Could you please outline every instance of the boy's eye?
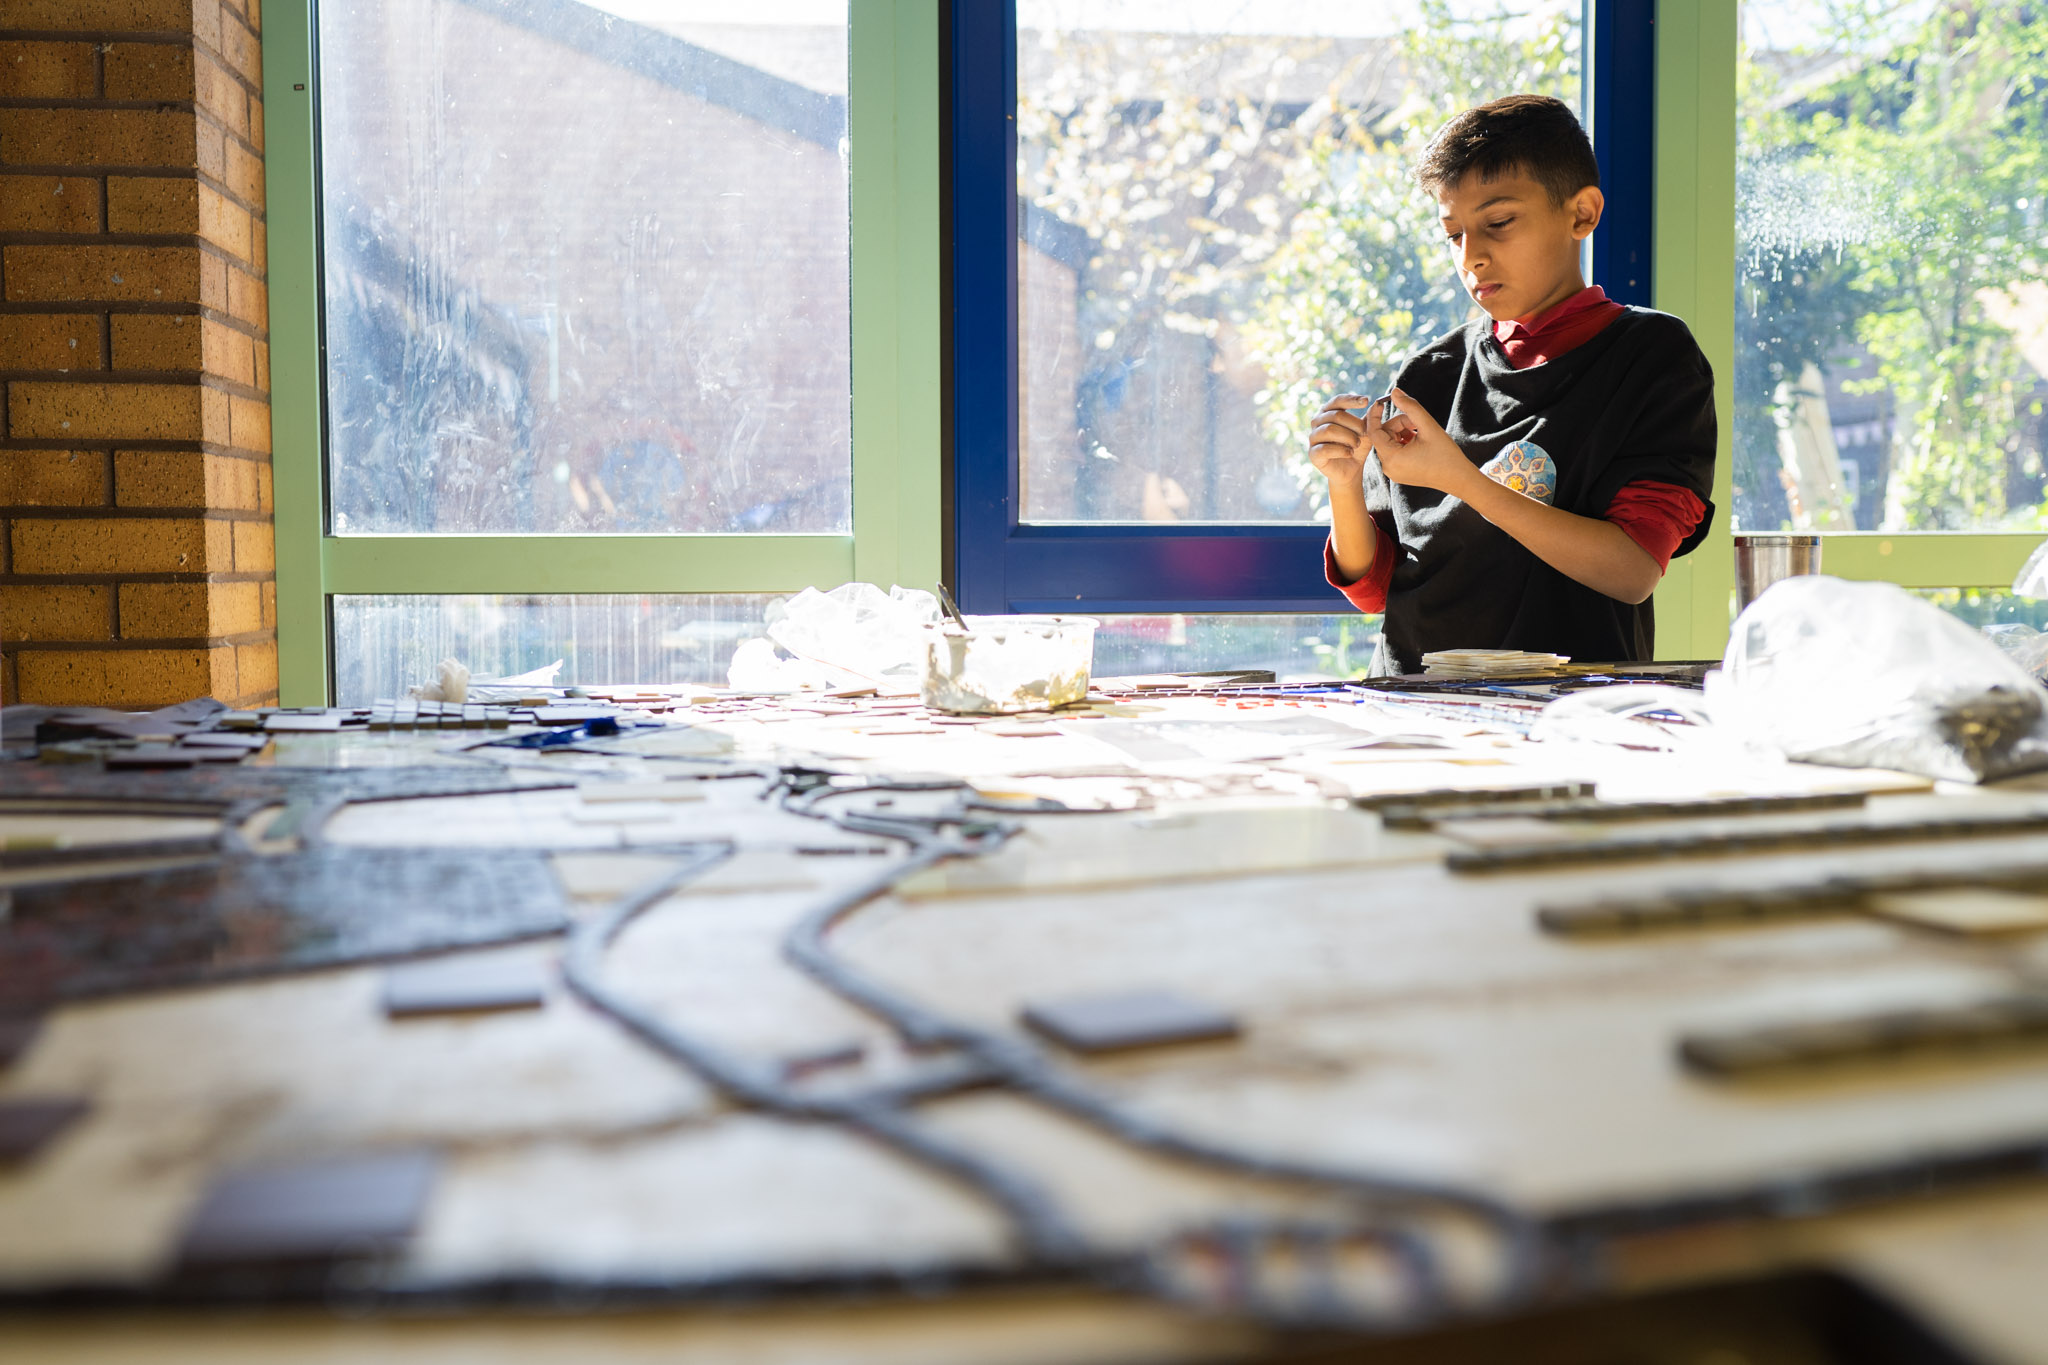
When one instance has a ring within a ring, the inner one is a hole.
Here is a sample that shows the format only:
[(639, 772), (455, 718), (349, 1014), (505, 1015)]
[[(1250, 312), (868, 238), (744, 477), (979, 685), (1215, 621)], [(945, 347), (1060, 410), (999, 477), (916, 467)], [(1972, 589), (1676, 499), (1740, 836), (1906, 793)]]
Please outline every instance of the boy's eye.
[(1500, 230), (1510, 225), (1515, 220), (1511, 217), (1488, 224), (1489, 230), (1496, 231)]

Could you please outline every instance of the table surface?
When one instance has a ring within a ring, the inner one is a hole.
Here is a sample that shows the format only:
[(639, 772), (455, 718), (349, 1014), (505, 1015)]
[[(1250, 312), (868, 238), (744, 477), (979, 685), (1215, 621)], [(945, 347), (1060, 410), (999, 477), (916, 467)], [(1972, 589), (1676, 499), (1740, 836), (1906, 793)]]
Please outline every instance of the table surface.
[[(289, 731), (242, 767), (474, 771), (518, 790), (336, 802), (314, 811), (237, 806), (242, 858), (380, 848), (538, 851), (552, 868), (571, 927), (456, 953), (546, 982), (541, 1007), (386, 1016), (382, 958), (60, 1002), (0, 1080), (0, 1101), (83, 1099), (87, 1114), (0, 1177), (0, 1360), (419, 1361), (1026, 1361), (1262, 1358), (1308, 1340), (1288, 1327), (1375, 1330), (1384, 1360), (1458, 1322), (1822, 1265), (1855, 1276), (1985, 1362), (2048, 1362), (2048, 1048), (1935, 1049), (1752, 1077), (1711, 1077), (1681, 1062), (1682, 1036), (2025, 995), (2048, 969), (2048, 934), (1965, 934), (1882, 916), (1853, 893), (1785, 915), (1587, 936), (1545, 932), (1540, 907), (1770, 896), (1831, 878), (1968, 880), (2047, 861), (2048, 783), (1945, 789), (1910, 775), (1779, 763), (1643, 722), (1634, 747), (1524, 737), (1540, 694), (1191, 695), (1155, 679), (1054, 715), (971, 719), (928, 714), (914, 699), (619, 689), (592, 699), (644, 723), (544, 750), (491, 743), (532, 729)], [(418, 1149), (436, 1156), (433, 1186), (407, 1239), (302, 1278), (202, 1281), (174, 1271), (192, 1213), (223, 1173)], [(205, 836), (220, 822), (190, 813), (51, 814), (0, 763), (0, 887), (26, 908), (63, 862), (9, 853)], [(1101, 1053), (1071, 1052), (1021, 1023), (1029, 1004), (1161, 990), (1232, 1016), (1235, 1036)], [(1814, 797), (1776, 810), (1394, 820), (1388, 806), (1581, 784), (1608, 804)], [(561, 962), (632, 895), (674, 874), (604, 946), (572, 990)], [(175, 851), (102, 869), (180, 865)]]

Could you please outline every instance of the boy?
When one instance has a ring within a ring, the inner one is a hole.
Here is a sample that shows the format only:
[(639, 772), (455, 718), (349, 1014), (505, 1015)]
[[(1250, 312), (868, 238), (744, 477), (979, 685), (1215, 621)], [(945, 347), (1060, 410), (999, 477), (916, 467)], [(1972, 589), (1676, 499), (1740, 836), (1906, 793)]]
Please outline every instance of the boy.
[(1424, 153), (1416, 178), (1438, 201), (1443, 229), (1466, 291), (1486, 315), (1422, 349), (1401, 368), (1386, 406), (1352, 394), (1336, 397), (1317, 415), (1310, 435), (1311, 459), (1329, 481), (1333, 531), (1325, 551), (1328, 580), (1363, 611), (1385, 611), (1384, 636), (1372, 673), (1416, 673), (1426, 652), (1464, 647), (1546, 650), (1590, 662), (1645, 661), (1653, 651), (1651, 595), (1673, 556), (1690, 551), (1707, 534), (1716, 440), (1711, 369), (1683, 323), (1671, 315), (1612, 303), (1580, 274), (1580, 244), (1598, 225), (1604, 204), (1591, 146), (1569, 106), (1548, 97), (1517, 95), (1468, 110), (1445, 124)]

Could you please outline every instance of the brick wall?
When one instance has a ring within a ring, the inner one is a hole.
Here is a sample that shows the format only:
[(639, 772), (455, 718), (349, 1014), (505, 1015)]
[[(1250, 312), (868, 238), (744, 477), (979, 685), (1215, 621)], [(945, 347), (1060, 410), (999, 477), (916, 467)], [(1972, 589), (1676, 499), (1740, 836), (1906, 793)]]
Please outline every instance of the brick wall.
[(0, 382), (5, 388), (4, 431), (0, 431), (0, 683), (7, 701), (150, 706), (207, 694), (238, 705), (275, 700), (277, 684), (270, 460), (259, 0), (5, 0), (0, 5)]

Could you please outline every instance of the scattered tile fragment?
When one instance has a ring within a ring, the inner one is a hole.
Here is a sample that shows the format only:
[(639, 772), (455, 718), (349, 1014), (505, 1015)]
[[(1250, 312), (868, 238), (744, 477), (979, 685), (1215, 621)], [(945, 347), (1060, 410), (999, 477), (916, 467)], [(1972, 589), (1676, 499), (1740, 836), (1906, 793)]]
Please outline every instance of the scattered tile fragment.
[(1093, 1053), (1162, 1044), (1228, 1038), (1239, 1034), (1238, 1020), (1226, 1012), (1171, 991), (1145, 990), (1026, 1003), (1021, 1014), (1025, 1024), (1074, 1051)]
[(185, 1271), (285, 1261), (305, 1262), (384, 1253), (397, 1249), (414, 1231), (432, 1188), (439, 1163), (438, 1155), (428, 1150), (410, 1149), (288, 1165), (230, 1170), (217, 1178), (185, 1225), (178, 1252), (178, 1263)]
[(0, 1167), (22, 1163), (32, 1158), (61, 1133), (89, 1111), (91, 1104), (81, 1099), (17, 1097), (0, 1100)]
[[(40, 1016), (26, 1015), (0, 1015), (0, 1069), (5, 1069), (27, 1052), (40, 1034), (42, 1023)], [(0, 905), (8, 898), (0, 897)]]
[(578, 790), (579, 798), (585, 803), (626, 803), (652, 801), (663, 802), (694, 802), (706, 799), (703, 784), (686, 781), (661, 781), (641, 782), (623, 781), (582, 785)]
[(444, 1013), (465, 1013), (539, 1007), (545, 1003), (548, 983), (544, 967), (531, 959), (453, 957), (404, 964), (390, 968), (384, 975), (382, 998), (386, 1015), (397, 1017)]
[(2048, 894), (1984, 887), (1959, 887), (1931, 891), (1883, 894), (1869, 897), (1866, 903), (1871, 912), (1883, 918), (1960, 935), (1995, 935), (2048, 930)]

